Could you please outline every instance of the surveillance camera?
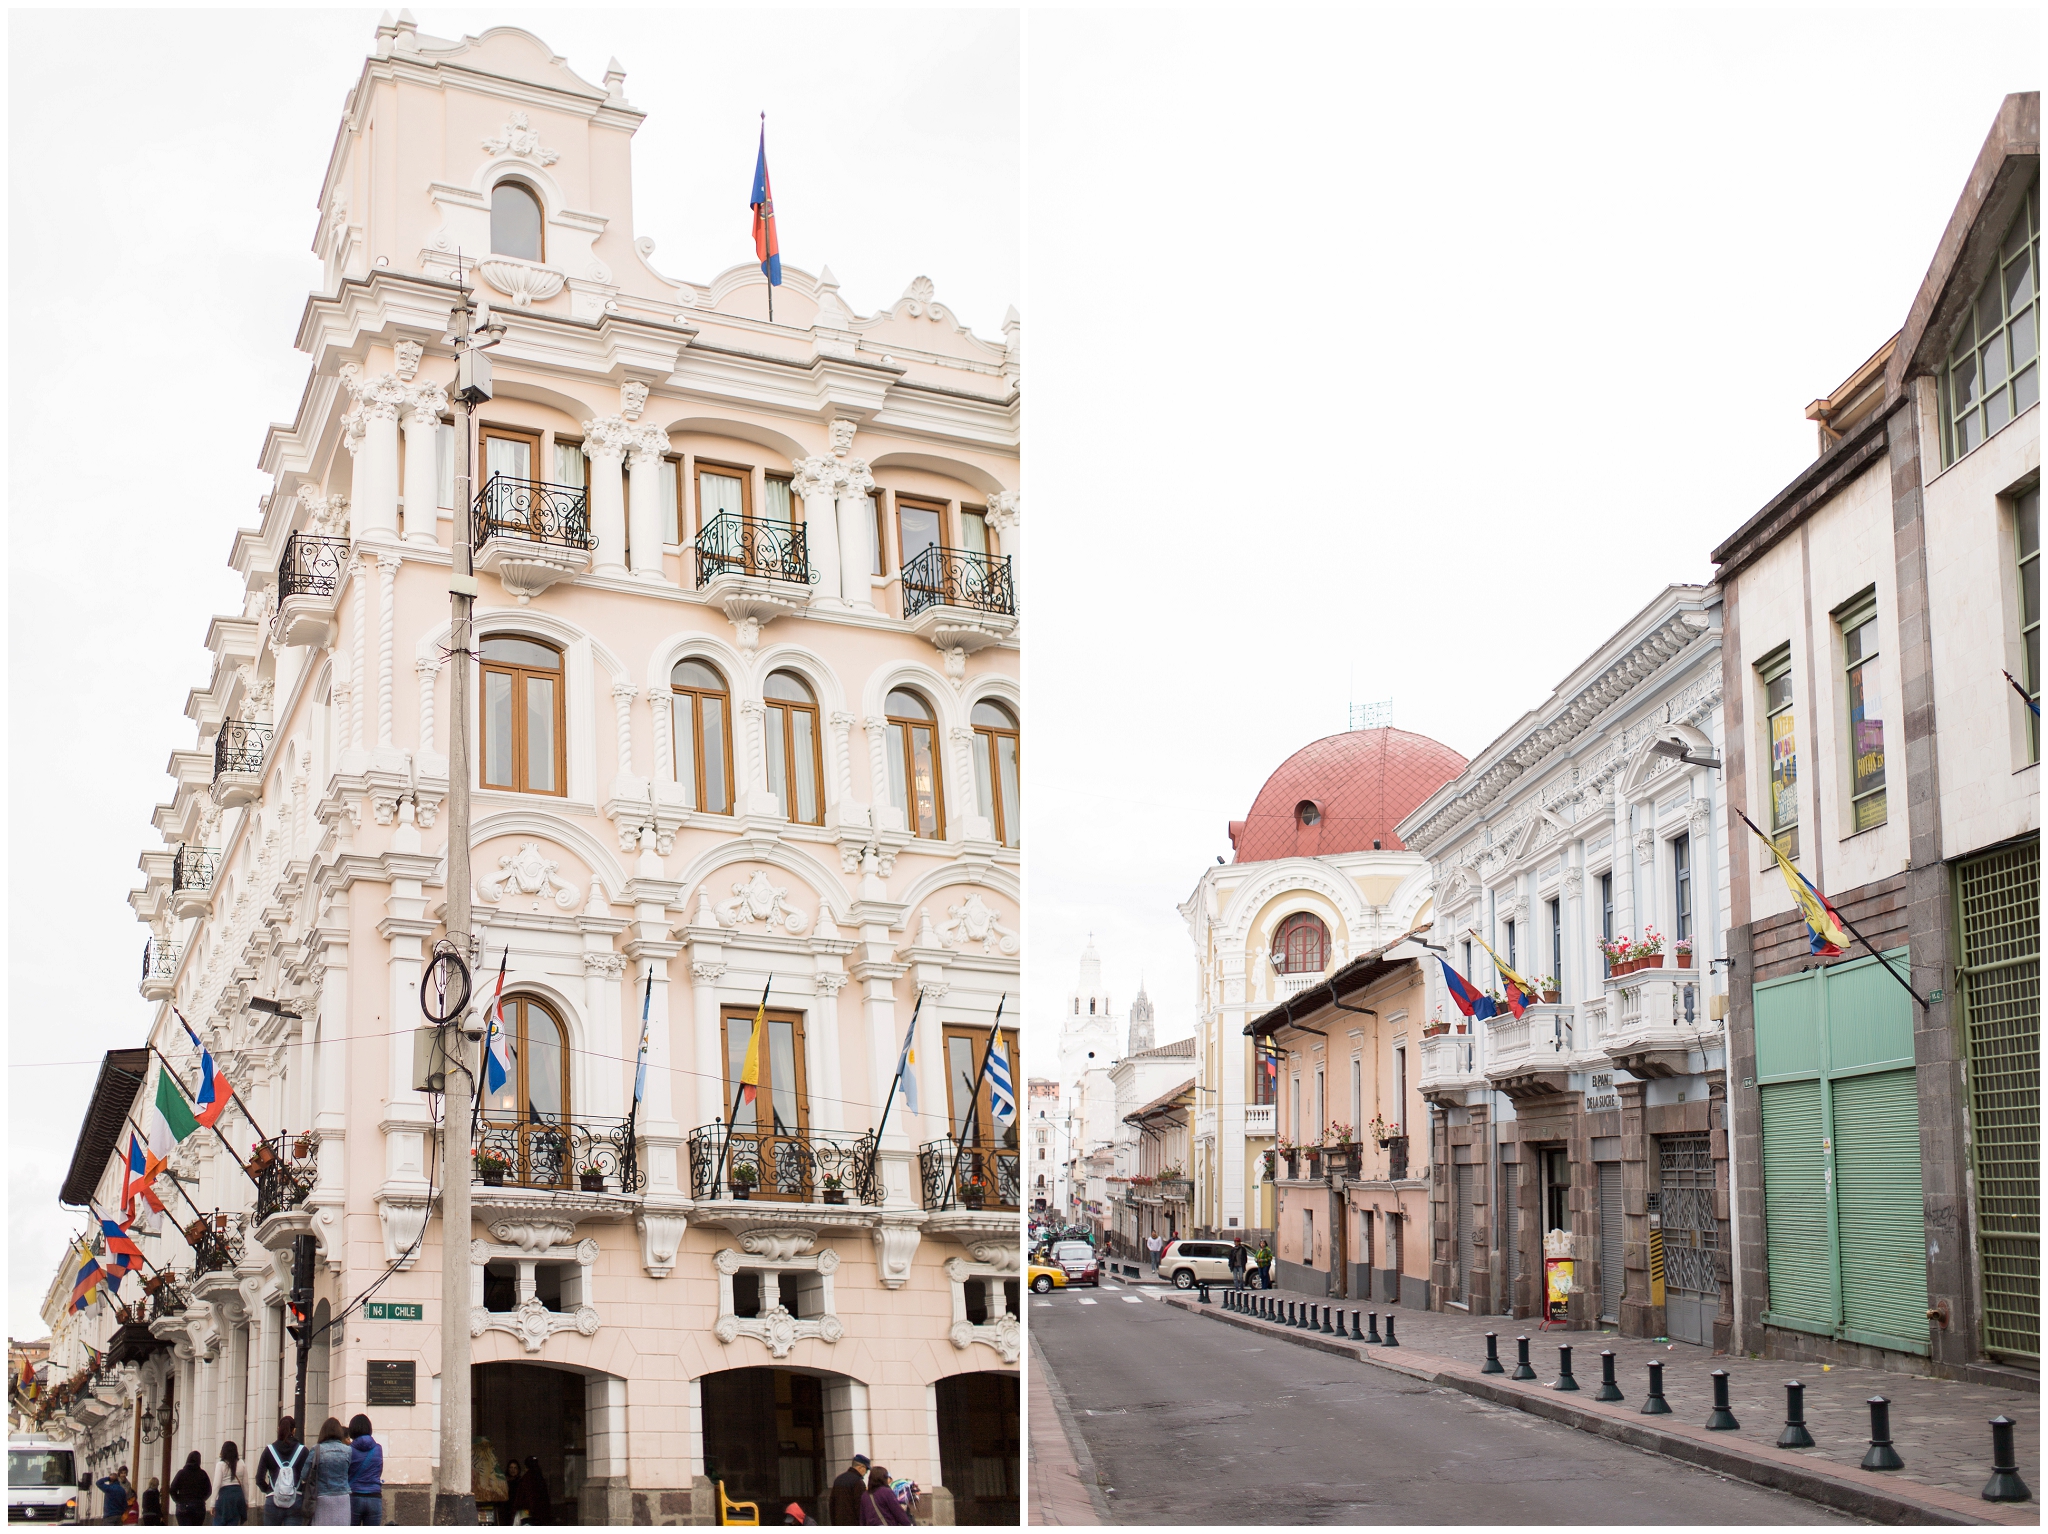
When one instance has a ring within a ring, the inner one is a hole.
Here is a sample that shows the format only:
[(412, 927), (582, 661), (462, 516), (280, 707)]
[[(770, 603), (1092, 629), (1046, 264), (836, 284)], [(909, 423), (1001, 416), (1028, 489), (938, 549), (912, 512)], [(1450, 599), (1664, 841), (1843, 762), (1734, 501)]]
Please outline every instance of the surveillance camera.
[(480, 1009), (472, 1008), (464, 1014), (460, 1025), (464, 1037), (471, 1041), (481, 1040), (485, 1031), (485, 1022)]

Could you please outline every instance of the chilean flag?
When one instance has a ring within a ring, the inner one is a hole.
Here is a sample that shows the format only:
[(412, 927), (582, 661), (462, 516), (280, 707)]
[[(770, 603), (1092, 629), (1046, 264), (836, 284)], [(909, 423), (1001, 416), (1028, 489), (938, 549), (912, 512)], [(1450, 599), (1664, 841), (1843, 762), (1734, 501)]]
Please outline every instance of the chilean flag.
[(1443, 970), (1447, 988), (1454, 1003), (1465, 1017), (1490, 1018), (1496, 1015), (1497, 1009), (1492, 997), (1479, 992), (1450, 966), (1440, 955), (1439, 962)]
[(133, 1220), (135, 1199), (142, 1198), (157, 1213), (163, 1213), (163, 1205), (151, 1186), (163, 1164), (161, 1160), (147, 1156), (139, 1138), (131, 1131), (129, 1151), (123, 1174), (122, 1199), (124, 1213)]
[(752, 230), (758, 260), (770, 286), (781, 285), (782, 274), (769, 173), (765, 156), (765, 113), (751, 197), (753, 216)]

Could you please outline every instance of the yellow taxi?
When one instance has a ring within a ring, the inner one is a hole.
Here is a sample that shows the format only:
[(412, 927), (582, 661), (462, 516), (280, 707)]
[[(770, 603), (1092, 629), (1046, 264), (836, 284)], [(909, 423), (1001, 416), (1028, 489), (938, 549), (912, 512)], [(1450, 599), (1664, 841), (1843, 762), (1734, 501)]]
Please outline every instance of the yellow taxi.
[(1058, 1287), (1066, 1287), (1067, 1279), (1064, 1270), (1058, 1266), (1034, 1260), (1028, 1265), (1027, 1278), (1028, 1286), (1034, 1293), (1043, 1295)]

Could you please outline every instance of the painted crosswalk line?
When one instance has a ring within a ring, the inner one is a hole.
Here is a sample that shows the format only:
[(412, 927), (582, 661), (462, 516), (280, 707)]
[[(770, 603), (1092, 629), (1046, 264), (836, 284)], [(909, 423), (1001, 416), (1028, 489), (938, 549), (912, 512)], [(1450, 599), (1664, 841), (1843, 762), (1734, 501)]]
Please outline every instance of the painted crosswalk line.
[(1082, 1305), (1094, 1305), (1098, 1302), (1092, 1298), (1081, 1297), (1077, 1302)]

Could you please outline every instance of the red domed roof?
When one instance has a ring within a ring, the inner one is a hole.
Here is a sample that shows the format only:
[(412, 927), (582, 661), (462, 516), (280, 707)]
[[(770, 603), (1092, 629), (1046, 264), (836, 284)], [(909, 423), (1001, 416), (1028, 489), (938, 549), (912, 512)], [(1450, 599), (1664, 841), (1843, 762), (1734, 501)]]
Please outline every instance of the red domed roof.
[[(1466, 759), (1440, 742), (1411, 732), (1384, 728), (1346, 732), (1316, 741), (1292, 755), (1267, 780), (1245, 820), (1230, 822), (1230, 833), (1237, 863), (1370, 850), (1377, 839), (1383, 850), (1404, 850), (1393, 827), (1441, 786), (1464, 771)], [(1315, 806), (1313, 824), (1298, 813), (1304, 802)]]

